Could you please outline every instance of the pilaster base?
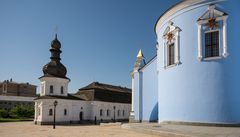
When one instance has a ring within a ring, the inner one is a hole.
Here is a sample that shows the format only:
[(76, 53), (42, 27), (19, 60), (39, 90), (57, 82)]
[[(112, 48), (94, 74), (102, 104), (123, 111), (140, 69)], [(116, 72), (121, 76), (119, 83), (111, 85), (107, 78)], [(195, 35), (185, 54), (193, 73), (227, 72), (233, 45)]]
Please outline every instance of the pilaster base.
[(139, 122), (135, 120), (135, 116), (134, 111), (131, 111), (130, 114), (129, 119), (129, 123), (136, 123)]

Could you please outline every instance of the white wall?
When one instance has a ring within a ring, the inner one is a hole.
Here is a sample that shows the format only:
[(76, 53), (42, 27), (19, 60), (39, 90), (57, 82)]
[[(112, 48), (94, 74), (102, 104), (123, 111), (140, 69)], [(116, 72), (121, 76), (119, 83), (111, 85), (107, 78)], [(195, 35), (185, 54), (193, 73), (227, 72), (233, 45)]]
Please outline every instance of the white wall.
[[(79, 117), (80, 112), (83, 112), (83, 120), (94, 120), (96, 115), (97, 120), (110, 120), (114, 119), (114, 111), (113, 106), (115, 106), (115, 119), (118, 120), (124, 119), (128, 119), (131, 108), (131, 104), (115, 103), (108, 102), (94, 101), (87, 101), (75, 100), (54, 99), (44, 99), (40, 100), (35, 101), (35, 121), (42, 122), (52, 122), (53, 120), (53, 115), (49, 117), (49, 109), (54, 109), (53, 102), (56, 100), (58, 101), (58, 104), (56, 108), (56, 122), (62, 122), (67, 121), (65, 122), (72, 121), (79, 121), (80, 119), (80, 115)], [(101, 117), (100, 114), (100, 109), (104, 110), (103, 111), (103, 115)], [(111, 110), (109, 116), (107, 116), (107, 109)], [(67, 109), (67, 115), (64, 115), (64, 109)], [(120, 115), (118, 115), (118, 110), (120, 110)], [(40, 110), (40, 116), (39, 114), (38, 110), (39, 112)], [(123, 109), (124, 111), (124, 116), (123, 113)]]
[[(94, 120), (96, 115), (97, 120), (109, 120), (114, 119), (114, 105), (115, 107), (115, 119), (128, 119), (131, 108), (131, 104), (117, 103), (108, 102), (96, 101), (89, 101), (89, 105), (91, 106), (87, 107), (91, 109), (91, 120)], [(104, 115), (100, 116), (100, 112), (101, 108), (103, 110), (103, 114)], [(109, 116), (107, 116), (107, 110), (109, 110)], [(118, 110), (120, 110), (120, 115), (118, 115)], [(124, 111), (124, 116), (123, 113), (123, 109)]]
[[(62, 78), (50, 77), (44, 77), (40, 78), (41, 83), (40, 88), (40, 96), (48, 95), (52, 95), (67, 96), (68, 92), (67, 93), (68, 89), (68, 85), (69, 81), (70, 80)], [(50, 93), (50, 88), (51, 84), (53, 87), (53, 93)], [(64, 91), (62, 95), (61, 92), (61, 88), (63, 85), (63, 91)]]

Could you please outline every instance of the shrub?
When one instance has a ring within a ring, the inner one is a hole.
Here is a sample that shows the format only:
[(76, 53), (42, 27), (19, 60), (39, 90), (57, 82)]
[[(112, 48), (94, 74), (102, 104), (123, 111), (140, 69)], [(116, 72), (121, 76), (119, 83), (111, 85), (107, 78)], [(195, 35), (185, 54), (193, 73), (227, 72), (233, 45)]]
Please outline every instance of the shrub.
[(2, 109), (0, 109), (0, 118), (7, 118), (8, 116), (8, 112), (6, 110)]
[(34, 110), (33, 106), (29, 105), (19, 105), (15, 106), (15, 107), (11, 109), (10, 114), (11, 117), (18, 118), (30, 118), (34, 116)]

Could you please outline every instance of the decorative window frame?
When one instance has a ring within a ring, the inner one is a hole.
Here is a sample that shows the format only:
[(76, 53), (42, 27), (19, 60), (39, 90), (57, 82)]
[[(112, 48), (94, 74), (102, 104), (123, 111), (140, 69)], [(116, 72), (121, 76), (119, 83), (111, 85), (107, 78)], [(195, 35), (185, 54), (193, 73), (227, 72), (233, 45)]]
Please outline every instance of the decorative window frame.
[[(203, 14), (198, 20), (197, 22), (198, 28), (198, 59), (199, 61), (206, 60), (213, 60), (225, 58), (229, 55), (228, 51), (227, 42), (227, 22), (228, 14), (219, 10), (216, 9), (215, 5), (209, 5), (208, 10), (208, 11)], [(203, 46), (205, 49), (205, 44), (203, 44), (203, 40), (205, 43), (205, 40), (203, 36), (204, 33), (205, 35), (205, 32), (210, 32), (213, 31), (219, 31), (219, 56), (213, 57), (205, 57), (205, 55), (203, 55)], [(217, 23), (219, 23), (222, 22), (222, 25), (218, 25)], [(207, 25), (209, 25), (208, 28), (208, 30), (206, 29)], [(212, 23), (211, 20), (213, 20), (213, 24), (210, 23)], [(221, 39), (222, 37), (222, 41)]]
[[(165, 69), (168, 68), (181, 64), (180, 59), (180, 33), (181, 29), (180, 28), (173, 25), (173, 22), (169, 21), (168, 26), (165, 30), (163, 34), (164, 44), (164, 67)], [(168, 46), (174, 44), (174, 63), (170, 65), (168, 65), (168, 59), (169, 61), (168, 54)]]

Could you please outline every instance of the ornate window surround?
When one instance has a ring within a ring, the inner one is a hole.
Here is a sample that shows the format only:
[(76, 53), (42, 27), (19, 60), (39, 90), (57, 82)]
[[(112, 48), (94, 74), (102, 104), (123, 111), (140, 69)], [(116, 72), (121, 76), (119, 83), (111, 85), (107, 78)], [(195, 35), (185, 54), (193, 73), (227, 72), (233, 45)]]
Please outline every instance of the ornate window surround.
[[(206, 60), (210, 60), (221, 59), (222, 57), (226, 58), (229, 54), (227, 48), (227, 22), (228, 14), (218, 10), (215, 7), (215, 5), (209, 5), (208, 10), (208, 11), (201, 16), (198, 20), (197, 22), (198, 26), (198, 57), (199, 61)], [(219, 56), (206, 58), (203, 55), (203, 53), (202, 48), (205, 46), (202, 44), (205, 38), (202, 38), (202, 34), (210, 31), (219, 31)], [(214, 23), (218, 23), (221, 22), (222, 20), (222, 25), (216, 27), (215, 25), (217, 25)], [(202, 29), (207, 26), (205, 25), (209, 25), (209, 29), (207, 30)], [(222, 37), (222, 42), (221, 39), (221, 35)], [(211, 22), (212, 21), (214, 22)], [(212, 23), (214, 24), (211, 24)]]
[[(164, 67), (165, 69), (168, 68), (181, 64), (180, 59), (180, 33), (181, 29), (180, 28), (173, 25), (173, 22), (169, 21), (168, 26), (165, 30), (163, 34), (164, 44)], [(174, 63), (172, 65), (168, 65), (168, 46), (174, 44)]]

